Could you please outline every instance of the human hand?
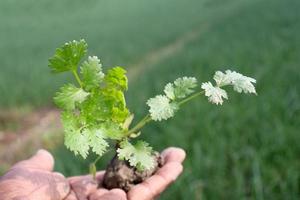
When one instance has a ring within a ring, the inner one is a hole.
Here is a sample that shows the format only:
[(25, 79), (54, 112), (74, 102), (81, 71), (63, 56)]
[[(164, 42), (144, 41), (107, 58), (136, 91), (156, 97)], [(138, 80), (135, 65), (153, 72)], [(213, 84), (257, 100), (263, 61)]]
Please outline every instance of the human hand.
[[(113, 192), (121, 197), (115, 199), (113, 198), (108, 198), (112, 200), (118, 200), (116, 199), (122, 200), (151, 200), (160, 195), (166, 188), (170, 184), (177, 179), (177, 178), (181, 173), (183, 169), (182, 163), (185, 158), (185, 153), (182, 149), (178, 148), (170, 147), (163, 151), (161, 155), (165, 163), (164, 163), (163, 167), (158, 170), (155, 174), (147, 179), (143, 182), (133, 187), (127, 194), (127, 199), (125, 194), (123, 190), (116, 189), (109, 191), (105, 189), (101, 188), (94, 192), (90, 196), (90, 200), (102, 200), (103, 195), (110, 196), (112, 192)], [(103, 177), (100, 174), (100, 182)]]
[[(51, 154), (44, 150), (39, 150), (34, 156), (27, 160), (15, 164), (4, 176), (0, 177), (0, 199), (3, 200), (87, 200), (89, 195), (97, 190), (98, 182), (93, 180), (92, 176), (89, 175), (85, 176), (72, 177), (67, 179), (61, 174), (56, 172), (52, 172), (54, 164), (54, 160)], [(120, 199), (119, 194), (116, 190), (112, 190), (108, 195), (113, 199)], [(103, 172), (97, 174), (97, 180), (100, 181), (103, 176)], [(100, 200), (106, 200), (105, 197)]]
[(182, 170), (181, 162), (184, 160), (185, 154), (183, 150), (176, 148), (169, 148), (162, 153), (166, 163), (157, 173), (142, 183), (137, 185), (129, 191), (127, 196), (125, 192), (119, 189), (108, 190), (101, 188), (97, 188), (103, 177), (104, 171), (97, 173), (97, 180), (95, 182), (90, 175), (84, 176), (72, 177), (67, 179), (61, 174), (56, 172), (52, 172), (54, 163), (53, 157), (46, 150), (40, 150), (36, 155), (29, 159), (18, 163), (11, 168), (4, 176), (0, 178), (0, 199), (5, 200), (11, 199), (18, 200), (33, 200), (37, 199), (46, 200), (88, 200), (86, 199), (95, 200), (149, 200), (160, 194), (171, 182), (175, 180)]

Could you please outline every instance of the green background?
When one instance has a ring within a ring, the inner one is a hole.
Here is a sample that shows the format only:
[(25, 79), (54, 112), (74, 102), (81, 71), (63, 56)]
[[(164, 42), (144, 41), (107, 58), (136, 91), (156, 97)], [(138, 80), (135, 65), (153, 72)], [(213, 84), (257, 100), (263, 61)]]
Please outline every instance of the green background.
[[(129, 73), (139, 67), (138, 74), (130, 80), (129, 90), (126, 95), (130, 110), (136, 114), (137, 120), (148, 111), (145, 103), (147, 99), (161, 92), (165, 84), (181, 76), (196, 76), (200, 82), (211, 80), (212, 76), (216, 70), (232, 69), (257, 79), (257, 88), (258, 96), (239, 95), (229, 91), (229, 99), (221, 106), (210, 105), (205, 97), (197, 99), (180, 110), (174, 118), (163, 123), (153, 123), (144, 129), (142, 137), (156, 149), (161, 150), (169, 146), (179, 146), (186, 150), (187, 158), (184, 164), (185, 169), (183, 175), (162, 195), (160, 199), (299, 199), (300, 195), (300, 39), (300, 1), (296, 0), (162, 0), (129, 0), (125, 1), (111, 0), (92, 0), (84, 1), (74, 0), (54, 1), (46, 0), (34, 1), (0, 0), (0, 109), (29, 107), (36, 109), (47, 106), (52, 106), (52, 95), (65, 82), (74, 80), (68, 74), (52, 76), (47, 66), (47, 60), (58, 46), (69, 40), (85, 38), (89, 45), (89, 54), (99, 56), (106, 67), (118, 65), (125, 66)], [(86, 173), (88, 162), (77, 158), (62, 146), (57, 146), (54, 151), (56, 162), (56, 169), (68, 175)], [(111, 155), (106, 155), (99, 167), (103, 167)], [(184, 45), (176, 45), (183, 41)], [(171, 53), (164, 55), (169, 49)], [(194, 35), (188, 40), (189, 35)]]

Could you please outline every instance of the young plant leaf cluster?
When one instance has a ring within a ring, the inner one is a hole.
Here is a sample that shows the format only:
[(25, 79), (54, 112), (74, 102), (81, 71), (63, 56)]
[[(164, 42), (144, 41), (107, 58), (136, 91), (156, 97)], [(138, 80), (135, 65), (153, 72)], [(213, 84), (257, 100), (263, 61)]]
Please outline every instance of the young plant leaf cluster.
[(150, 108), (149, 112), (151, 117), (154, 121), (158, 121), (165, 120), (174, 116), (175, 112), (179, 109), (179, 100), (184, 98), (194, 92), (194, 88), (197, 86), (197, 82), (196, 78), (192, 77), (183, 77), (175, 80), (174, 83), (168, 83), (165, 87), (164, 91), (165, 95), (157, 95), (156, 97), (148, 99), (147, 103)]
[(156, 97), (148, 99), (147, 103), (150, 108), (149, 110), (152, 120), (157, 121), (165, 120), (174, 116), (174, 113), (179, 109), (181, 105), (202, 94), (203, 92), (208, 98), (209, 102), (217, 105), (223, 103), (224, 99), (228, 99), (227, 93), (222, 87), (230, 85), (234, 87), (232, 88), (239, 93), (252, 93), (257, 94), (253, 83), (256, 83), (256, 80), (250, 77), (248, 77), (234, 71), (226, 70), (225, 73), (218, 71), (214, 74), (214, 79), (216, 83), (216, 86), (213, 86), (211, 82), (207, 82), (200, 84), (203, 91), (199, 91), (195, 92), (195, 87), (197, 87), (197, 79), (193, 77), (185, 77), (176, 79), (173, 83), (168, 83), (165, 87), (164, 91), (165, 95), (157, 95)]
[[(127, 108), (124, 93), (128, 88), (128, 83), (125, 70), (119, 66), (111, 68), (104, 74), (99, 58), (95, 56), (90, 56), (84, 61), (87, 51), (87, 43), (83, 40), (78, 41), (73, 41), (66, 43), (60, 48), (57, 49), (54, 56), (49, 59), (49, 66), (54, 73), (71, 72), (79, 84), (77, 86), (69, 83), (61, 87), (54, 98), (56, 105), (62, 110), (61, 119), (64, 127), (66, 147), (75, 153), (80, 155), (85, 159), (91, 150), (101, 157), (108, 149), (112, 145), (110, 141), (115, 141), (119, 146), (118, 150), (120, 159), (126, 159), (134, 166), (140, 169), (146, 169), (151, 168), (154, 164), (152, 153), (152, 148), (145, 142), (139, 140), (136, 144), (132, 144), (127, 140), (135, 133), (127, 134), (129, 126), (133, 117)], [(120, 152), (127, 152), (126, 156)]]
[[(139, 136), (141, 128), (151, 121), (159, 121), (166, 120), (174, 116), (183, 104), (203, 94), (208, 97), (209, 102), (217, 105), (223, 103), (224, 99), (228, 99), (227, 92), (222, 88), (226, 86), (233, 86), (233, 89), (239, 93), (257, 93), (253, 84), (257, 81), (234, 71), (227, 70), (225, 73), (218, 71), (214, 74), (215, 86), (211, 82), (207, 82), (200, 84), (203, 90), (197, 89), (197, 79), (193, 77), (184, 77), (176, 79), (173, 83), (168, 83), (164, 89), (164, 94), (158, 95), (148, 100), (149, 112), (142, 120), (137, 123), (134, 127), (130, 128), (133, 117), (126, 106), (124, 93), (128, 88), (128, 84), (125, 70), (119, 66), (111, 68), (104, 73), (99, 59), (95, 56), (89, 56), (85, 61), (84, 59), (87, 53), (87, 45), (84, 40), (67, 42), (60, 48), (57, 49), (53, 57), (49, 59), (49, 66), (54, 73), (71, 72), (79, 84), (75, 85), (70, 83), (61, 87), (54, 98), (54, 102), (62, 110), (61, 119), (64, 127), (65, 137), (65, 146), (76, 154), (80, 154), (85, 159), (91, 151), (101, 156), (108, 150), (110, 146), (117, 146), (116, 151), (119, 159), (128, 161), (131, 166), (141, 170), (152, 169), (155, 165), (155, 161), (152, 149), (146, 142), (138, 140), (135, 144), (131, 143), (131, 139)], [(95, 172), (95, 165), (92, 166)]]

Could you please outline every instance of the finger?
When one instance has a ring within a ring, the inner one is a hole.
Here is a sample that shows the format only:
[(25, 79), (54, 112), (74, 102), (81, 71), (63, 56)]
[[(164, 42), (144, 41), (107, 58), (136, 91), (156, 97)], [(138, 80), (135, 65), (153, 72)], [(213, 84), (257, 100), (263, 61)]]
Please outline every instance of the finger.
[(82, 200), (87, 199), (87, 195), (88, 197), (89, 195), (97, 190), (98, 184), (91, 178), (93, 177), (86, 177), (77, 180), (71, 183), (72, 190), (74, 191), (78, 199), (78, 200)]
[(52, 198), (63, 199), (69, 194), (71, 189), (69, 184), (67, 180), (61, 173), (56, 172), (51, 174), (53, 178), (53, 182), (51, 182), (49, 183), (49, 187), (51, 191), (50, 193), (52, 196)]
[(100, 197), (110, 191), (106, 190), (108, 189), (101, 188), (99, 189), (90, 195), (89, 198), (91, 200), (96, 200), (100, 198)]
[(94, 195), (90, 197), (90, 200), (125, 200), (127, 199), (126, 194), (123, 190), (119, 189), (113, 189), (109, 191), (106, 191), (100, 192), (93, 194)]
[(108, 194), (106, 194), (102, 196), (108, 195), (106, 196), (111, 195), (112, 197), (116, 197), (111, 199), (118, 200), (126, 200), (127, 198), (126, 194), (123, 190), (119, 189), (112, 189), (112, 190), (107, 193)]
[(182, 173), (183, 169), (183, 167), (180, 163), (176, 162), (168, 162), (161, 168), (156, 172), (156, 175), (158, 175), (162, 177), (168, 183), (170, 183), (176, 180), (178, 176)]
[(96, 179), (99, 184), (102, 183), (103, 179), (104, 179), (105, 171), (100, 171), (96, 173)]
[(37, 169), (49, 171), (52, 171), (54, 166), (54, 160), (52, 156), (48, 151), (44, 150), (39, 150), (36, 154), (27, 160), (26, 160), (19, 162), (12, 167), (15, 168), (20, 168), (18, 167), (24, 168)]
[(97, 190), (99, 183), (102, 179), (104, 174), (104, 171), (100, 172), (99, 171), (96, 175), (96, 179), (95, 181), (91, 175), (89, 175), (81, 176), (69, 178), (69, 182), (78, 199), (80, 200), (82, 199), (86, 199), (90, 194), (95, 192)]
[(180, 148), (172, 147), (165, 149), (161, 154), (161, 155), (163, 158), (165, 162), (165, 163), (170, 162), (177, 162), (182, 163), (186, 156), (186, 154), (184, 150)]
[(158, 195), (171, 183), (176, 180), (176, 179), (180, 174), (182, 172), (183, 168), (181, 164), (177, 162), (168, 162), (168, 163), (164, 165), (161, 169), (158, 170), (156, 174), (152, 176), (140, 184), (139, 184), (135, 186), (128, 192), (128, 196), (129, 200), (146, 200), (151, 199)]

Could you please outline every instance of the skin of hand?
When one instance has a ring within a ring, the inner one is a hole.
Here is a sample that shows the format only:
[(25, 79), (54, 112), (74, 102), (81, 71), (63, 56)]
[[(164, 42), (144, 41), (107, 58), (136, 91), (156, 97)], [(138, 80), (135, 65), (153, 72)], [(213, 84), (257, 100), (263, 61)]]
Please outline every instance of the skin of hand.
[(126, 194), (122, 189), (115, 189), (109, 190), (102, 188), (98, 188), (99, 183), (101, 183), (104, 175), (104, 171), (98, 172), (96, 176), (96, 181), (89, 175), (66, 178), (61, 174), (56, 172), (53, 172), (54, 160), (51, 154), (44, 150), (39, 150), (34, 156), (27, 160), (22, 161), (16, 164), (4, 175), (0, 179), (0, 199), (3, 200), (89, 200), (151, 200), (158, 196), (163, 190), (179, 176), (183, 169), (182, 164), (185, 157), (185, 152), (181, 149), (172, 147), (165, 150), (161, 154), (165, 161), (164, 166), (158, 170), (155, 174), (142, 183), (135, 186)]

